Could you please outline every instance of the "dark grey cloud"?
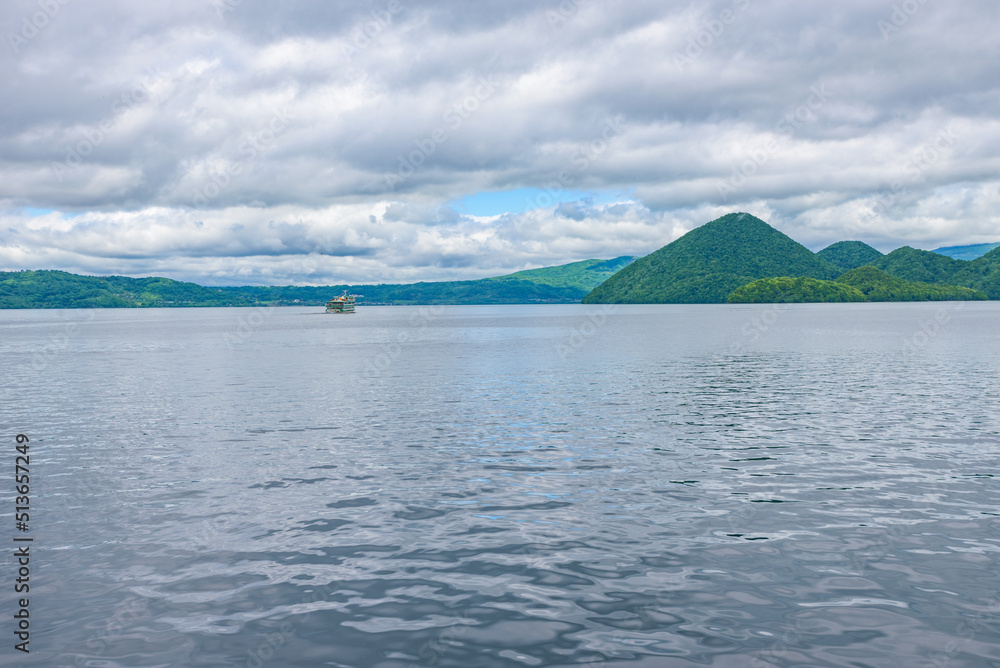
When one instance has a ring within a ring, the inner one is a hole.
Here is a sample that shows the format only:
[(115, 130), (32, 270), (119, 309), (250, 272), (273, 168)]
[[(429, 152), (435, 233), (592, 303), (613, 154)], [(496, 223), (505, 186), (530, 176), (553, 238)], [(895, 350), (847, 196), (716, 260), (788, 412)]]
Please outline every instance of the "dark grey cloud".
[[(456, 2), (452, 0), (276, 3), (260, 0), (182, 0), (160, 5), (103, 0), (18, 0), (0, 5), (0, 218), (0, 267), (95, 269), (115, 261), (128, 273), (169, 272), (181, 278), (266, 282), (461, 278), (577, 259), (647, 252), (719, 213), (750, 209), (813, 247), (851, 236), (889, 247), (906, 243), (920, 247), (994, 240), (1000, 236), (1000, 57), (998, 5), (986, 0), (956, 5), (930, 1), (811, 3), (749, 0), (679, 3), (597, 0)], [(523, 188), (631, 192), (617, 205), (536, 200), (537, 210), (482, 218), (454, 212), (446, 203), (477, 192)]]

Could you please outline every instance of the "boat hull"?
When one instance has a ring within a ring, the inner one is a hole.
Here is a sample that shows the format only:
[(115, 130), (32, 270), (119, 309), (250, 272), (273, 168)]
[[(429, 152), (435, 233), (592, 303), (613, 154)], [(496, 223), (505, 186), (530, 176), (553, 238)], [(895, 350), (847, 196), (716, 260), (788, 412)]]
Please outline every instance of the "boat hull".
[(326, 304), (326, 313), (351, 313), (355, 312), (355, 295), (347, 295), (345, 290), (344, 295), (329, 300)]

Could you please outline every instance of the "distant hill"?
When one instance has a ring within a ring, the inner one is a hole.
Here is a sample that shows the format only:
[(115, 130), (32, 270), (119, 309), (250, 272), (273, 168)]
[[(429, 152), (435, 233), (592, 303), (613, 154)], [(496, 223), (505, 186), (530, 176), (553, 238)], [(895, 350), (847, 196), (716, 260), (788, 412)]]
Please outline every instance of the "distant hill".
[(833, 281), (816, 279), (805, 277), (776, 277), (759, 279), (736, 289), (727, 298), (727, 303), (759, 303), (864, 302), (868, 300), (863, 293), (854, 287)]
[(732, 213), (698, 227), (675, 241), (630, 264), (596, 288), (583, 299), (583, 303), (724, 303), (732, 290), (760, 278), (787, 276), (832, 279), (843, 272), (763, 221), (747, 213)]
[(987, 295), (980, 291), (957, 286), (908, 281), (890, 275), (872, 266), (862, 266), (846, 273), (836, 281), (854, 287), (864, 294), (868, 301), (934, 301), (957, 300), (987, 300)]
[(893, 277), (913, 282), (964, 287), (978, 290), (987, 295), (989, 299), (1000, 299), (1000, 247), (995, 248), (989, 252), (971, 261), (956, 259), (931, 251), (919, 250), (905, 246), (895, 250), (872, 263), (874, 267)]
[(984, 300), (988, 298), (983, 292), (964, 287), (906, 281), (889, 275), (873, 266), (867, 265), (850, 270), (835, 281), (820, 280), (802, 277), (795, 278), (785, 277), (760, 279), (736, 289), (728, 298), (728, 303), (797, 303), (820, 302), (877, 302), (971, 300)]
[(833, 244), (818, 252), (816, 255), (828, 262), (845, 270), (853, 269), (876, 261), (885, 256), (880, 251), (860, 241), (841, 241)]
[(561, 265), (517, 272), (513, 274), (476, 280), (458, 281), (423, 282), (408, 284), (342, 285), (321, 287), (241, 287), (224, 289), (252, 299), (257, 303), (280, 304), (298, 303), (304, 305), (323, 304), (332, 296), (345, 290), (358, 296), (358, 305), (371, 304), (514, 304), (537, 303), (576, 303), (591, 290), (634, 259), (627, 256), (608, 260), (587, 260)]
[(252, 286), (223, 288), (223, 290), (248, 299), (257, 304), (274, 305), (322, 305), (329, 299), (345, 290), (358, 296), (357, 301), (358, 305), (470, 304), (577, 303), (586, 291), (581, 288), (550, 286), (529, 281), (483, 279), (472, 281), (440, 282), (423, 282), (411, 284), (344, 285), (313, 287), (262, 287)]
[(85, 308), (163, 306), (240, 306), (253, 304), (245, 296), (164, 278), (142, 278), (82, 276), (61, 271), (37, 271), (0, 272), (0, 308)]
[(966, 262), (928, 251), (915, 249), (908, 246), (904, 246), (895, 250), (874, 262), (873, 266), (895, 277), (910, 281), (930, 283), (944, 283), (957, 272), (965, 266)]
[(959, 269), (948, 278), (948, 283), (972, 288), (982, 291), (991, 299), (1000, 299), (1000, 246), (986, 254), (970, 262), (961, 262)]
[(626, 266), (637, 258), (630, 256), (623, 256), (609, 260), (586, 260), (562, 265), (522, 271), (507, 275), (485, 280), (502, 281), (516, 281), (521, 280), (543, 285), (584, 289), (588, 292), (599, 285), (622, 268)]
[(0, 272), (0, 308), (103, 308), (282, 305), (321, 305), (344, 290), (364, 296), (358, 298), (358, 304), (481, 304), (576, 303), (593, 288), (635, 258), (621, 257), (610, 260), (588, 260), (552, 267), (521, 271), (510, 275), (476, 280), (406, 284), (265, 287), (253, 286), (212, 288), (158, 277), (144, 278), (83, 276), (60, 271), (36, 271)]
[(1000, 247), (1000, 242), (999, 242), (972, 245), (944, 247), (932, 250), (932, 252), (947, 256), (954, 259), (970, 261), (982, 256), (994, 249)]

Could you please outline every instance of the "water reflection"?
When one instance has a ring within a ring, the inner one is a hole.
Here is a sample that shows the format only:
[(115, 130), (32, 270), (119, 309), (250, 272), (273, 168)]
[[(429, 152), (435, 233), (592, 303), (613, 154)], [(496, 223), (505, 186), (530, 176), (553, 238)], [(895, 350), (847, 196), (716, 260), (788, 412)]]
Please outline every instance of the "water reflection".
[[(788, 307), (776, 313), (750, 307), (623, 307), (569, 355), (557, 347), (587, 314), (586, 307), (459, 307), (443, 309), (415, 330), (408, 308), (370, 308), (350, 318), (319, 317), (308, 309), (279, 309), (234, 346), (225, 342), (242, 313), (226, 309), (97, 312), (50, 362), (43, 382), (30, 374), (32, 343), (65, 325), (47, 312), (0, 312), (0, 348), (11, 379), (2, 391), (8, 425), (31, 425), (41, 473), (37, 551), (46, 573), (33, 604), (39, 648), (22, 665), (186, 666), (410, 666), (919, 665), (933, 661), (972, 666), (999, 660), (996, 552), (997, 359), (993, 351), (997, 305), (971, 304), (917, 352), (902, 345), (934, 305), (890, 305), (878, 312), (866, 304), (834, 309)], [(406, 331), (408, 335), (377, 375), (366, 365)]]

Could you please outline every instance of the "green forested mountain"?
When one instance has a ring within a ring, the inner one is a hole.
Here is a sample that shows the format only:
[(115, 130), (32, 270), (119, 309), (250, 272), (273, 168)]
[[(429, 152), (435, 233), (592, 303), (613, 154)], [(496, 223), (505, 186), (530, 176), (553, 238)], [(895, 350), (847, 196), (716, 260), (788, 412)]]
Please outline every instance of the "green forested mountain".
[(958, 270), (951, 276), (947, 282), (954, 285), (965, 286), (982, 291), (991, 299), (1000, 299), (1000, 246), (986, 254), (970, 262), (963, 262)]
[(854, 287), (833, 281), (815, 279), (806, 277), (776, 277), (759, 279), (736, 289), (727, 298), (728, 303), (798, 303), (821, 302), (863, 302), (868, 301), (863, 293)]
[(819, 302), (879, 302), (969, 300), (984, 300), (988, 297), (982, 292), (968, 288), (949, 285), (912, 282), (891, 276), (873, 266), (867, 265), (850, 270), (834, 282), (801, 277), (796, 278), (786, 277), (760, 279), (736, 289), (728, 298), (728, 303), (796, 303)]
[(991, 299), (1000, 299), (1000, 247), (993, 250), (971, 261), (959, 260), (929, 251), (917, 250), (910, 247), (903, 247), (892, 252), (872, 264), (874, 266), (897, 278), (911, 281), (967, 287), (982, 291)]
[(880, 251), (860, 241), (840, 241), (827, 247), (816, 253), (819, 257), (836, 266), (846, 270), (853, 269), (876, 261), (884, 256)]
[(760, 278), (786, 276), (832, 279), (843, 272), (763, 221), (747, 213), (732, 213), (699, 227), (660, 249), (630, 264), (596, 288), (583, 299), (583, 303), (724, 303), (732, 290)]
[(967, 263), (929, 251), (919, 250), (908, 246), (904, 246), (895, 250), (872, 263), (877, 268), (895, 277), (910, 281), (930, 283), (944, 283)]
[(0, 308), (83, 308), (157, 306), (238, 306), (252, 303), (242, 296), (196, 285), (162, 278), (142, 278), (82, 276), (60, 271), (21, 271), (17, 272), (0, 272)]
[(357, 304), (512, 304), (535, 303), (576, 303), (592, 289), (635, 258), (620, 257), (610, 260), (587, 260), (556, 266), (522, 271), (508, 275), (475, 280), (461, 281), (422, 282), (411, 284), (345, 285), (317, 287), (235, 287), (222, 289), (250, 299), (255, 303), (276, 304), (298, 303), (303, 305), (322, 304), (332, 296), (346, 290), (358, 296)]
[(892, 276), (872, 266), (862, 266), (846, 273), (836, 281), (854, 287), (864, 294), (868, 301), (931, 301), (954, 300), (977, 300), (988, 299), (983, 292), (964, 287), (908, 281)]
[(624, 256), (608, 260), (587, 260), (556, 266), (522, 271), (507, 275), (485, 280), (502, 281), (526, 281), (542, 285), (585, 289), (588, 292), (599, 285), (622, 268), (636, 259), (630, 256)]
[[(905, 246), (883, 256), (879, 251), (859, 241), (838, 242), (815, 254), (755, 217), (733, 213), (706, 224), (653, 253), (630, 264), (583, 298), (585, 303), (694, 303), (743, 302), (845, 301), (856, 300), (855, 288), (865, 301), (901, 301), (1000, 298), (1000, 247), (970, 262)], [(827, 284), (837, 277), (837, 285)]]
[(634, 258), (621, 257), (610, 260), (587, 260), (560, 266), (521, 271), (510, 275), (477, 280), (407, 284), (266, 287), (252, 286), (211, 288), (159, 277), (145, 278), (82, 276), (60, 271), (36, 271), (0, 272), (0, 308), (68, 308), (280, 305), (321, 305), (344, 290), (360, 295), (358, 304), (463, 304), (574, 303)]

